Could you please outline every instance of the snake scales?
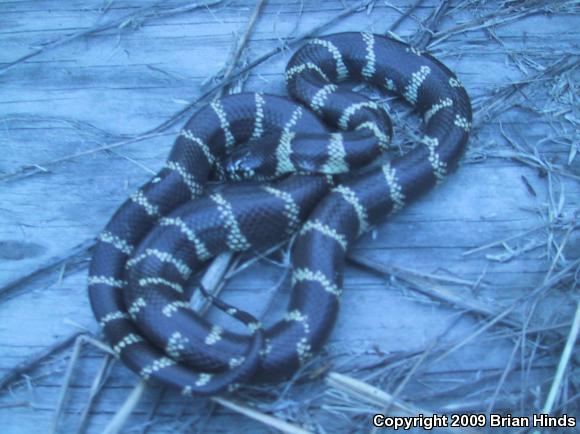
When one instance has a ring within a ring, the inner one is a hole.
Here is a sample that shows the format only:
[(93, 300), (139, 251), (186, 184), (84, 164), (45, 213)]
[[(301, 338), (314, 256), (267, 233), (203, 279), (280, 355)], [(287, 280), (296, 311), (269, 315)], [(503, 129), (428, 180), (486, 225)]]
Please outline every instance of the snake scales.
[[(217, 99), (194, 114), (179, 134), (165, 166), (122, 205), (99, 237), (90, 269), (89, 294), (94, 313), (117, 355), (140, 376), (180, 390), (184, 394), (212, 395), (254, 378), (273, 380), (289, 375), (322, 346), (331, 331), (337, 314), (345, 253), (359, 235), (438, 183), (455, 166), (467, 142), (471, 119), (469, 96), (453, 73), (431, 56), (392, 39), (367, 33), (340, 33), (312, 40), (294, 54), (286, 69), (287, 90), (294, 100), (261, 93), (243, 93)], [(284, 317), (267, 329), (252, 316), (213, 298), (215, 305), (249, 326), (249, 335), (232, 333), (208, 322), (189, 308), (188, 281), (204, 262), (223, 251), (261, 250), (298, 231), (292, 250), (292, 295)], [(369, 164), (387, 149), (392, 133), (390, 121), (384, 109), (365, 97), (339, 85), (343, 81), (366, 82), (402, 96), (424, 119), (424, 136), (411, 152), (333, 186), (332, 176)], [(264, 180), (227, 183), (218, 188), (206, 188), (206, 182), (218, 173), (230, 178), (252, 178)]]

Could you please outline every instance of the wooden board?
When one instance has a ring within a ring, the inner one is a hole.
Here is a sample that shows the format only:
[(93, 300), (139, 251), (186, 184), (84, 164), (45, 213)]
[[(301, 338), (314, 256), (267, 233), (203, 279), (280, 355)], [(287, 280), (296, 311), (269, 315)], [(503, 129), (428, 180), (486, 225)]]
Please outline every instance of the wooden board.
[[(77, 157), (68, 157), (122, 140), (161, 124), (209, 88), (204, 81), (221, 72), (255, 5), (251, 2), (238, 0), (162, 18), (155, 18), (71, 41), (0, 72), (0, 203), (0, 287), (11, 288), (0, 302), (0, 374), (81, 327), (97, 333), (86, 295), (87, 251), (74, 249), (92, 240), (122, 201), (163, 164), (182, 121), (172, 126), (163, 136)], [(578, 108), (565, 84), (578, 85), (578, 65), (558, 78), (541, 78), (541, 72), (562, 57), (578, 54), (579, 18), (555, 7), (553, 13), (521, 17), (490, 28), (496, 40), (483, 28), (455, 34), (433, 44), (432, 51), (456, 71), (479, 108), (493, 102), (493, 93), (519, 80), (533, 82), (511, 98), (506, 109), (490, 118), (476, 117), (477, 130), (463, 165), (446, 183), (360, 239), (353, 253), (388, 265), (419, 272), (483, 283), (477, 293), (468, 285), (446, 285), (452, 293), (476, 301), (498, 312), (542, 283), (578, 207), (578, 157), (570, 160), (570, 136), (578, 147)], [(381, 276), (351, 265), (347, 266), (342, 307), (327, 350), (338, 369), (352, 357), (361, 366), (385, 355), (402, 355), (426, 349), (441, 334), (449, 341), (467, 336), (481, 325), (479, 317), (462, 310), (414, 291), (404, 280)], [(134, 12), (153, 1), (23, 1), (0, 2), (0, 67), (52, 40)], [(509, 362), (517, 336), (493, 327), (450, 356), (431, 365), (401, 393), (403, 398), (436, 411), (471, 402), (473, 390), (459, 390), (444, 398), (430, 399), (426, 391), (475, 380), (484, 373), (500, 374)], [(5, 433), (48, 432), (70, 349), (0, 396), (0, 432)], [(266, 3), (242, 60), (252, 60), (335, 16), (355, 2), (327, 1), (288, 2), (277, 0)], [(166, 392), (148, 431), (270, 432), (267, 428), (238, 414), (217, 407), (207, 419), (208, 403)], [(262, 262), (230, 281), (223, 297), (231, 302), (265, 315), (268, 298), (276, 298), (266, 318), (275, 318), (283, 307), (288, 288), (273, 294), (270, 288), (278, 282), (282, 268)], [(89, 432), (101, 432), (136, 383), (136, 376), (118, 364), (91, 412)], [(324, 31), (370, 30), (383, 34), (409, 5), (406, 1), (375, 2), (373, 7), (340, 20)], [(86, 350), (77, 369), (60, 432), (72, 432), (103, 354)], [(529, 327), (564, 324), (560, 335), (566, 337), (574, 305), (571, 292), (578, 288), (556, 288), (541, 299)], [(524, 409), (543, 402), (559, 357), (561, 341), (550, 344), (528, 374)], [(293, 50), (286, 50), (254, 68), (243, 88), (283, 94), (283, 68)], [(516, 250), (536, 239), (537, 247), (508, 259), (502, 245), (466, 256), (467, 250), (521, 234), (546, 223), (549, 201), (556, 201), (561, 187), (565, 198), (556, 226), (508, 241), (506, 246)], [(563, 168), (569, 176), (550, 175), (499, 154), (513, 151), (506, 135), (522, 147), (536, 147), (539, 158)], [(485, 2), (475, 8), (450, 8), (438, 28), (442, 32), (498, 10), (498, 4)], [(328, 429), (369, 431), (368, 419), (350, 421), (315, 406), (311, 415)], [(395, 31), (402, 38), (413, 36), (439, 4), (425, 0)], [(150, 388), (127, 424), (139, 433), (156, 401), (159, 389)], [(554, 263), (556, 271), (580, 256), (578, 230), (571, 230), (564, 248)], [(517, 412), (520, 408), (501, 394), (496, 407)], [(521, 379), (517, 374), (508, 376), (504, 390), (517, 389)], [(373, 383), (392, 392), (401, 377)], [(314, 393), (303, 385), (296, 393), (312, 398)], [(313, 380), (313, 390), (325, 390), (322, 380)], [(33, 273), (55, 263), (59, 265), (29, 279)], [(293, 411), (279, 408), (278, 415), (289, 418)], [(486, 411), (485, 404), (474, 403), (473, 411)], [(315, 402), (331, 405), (333, 396)], [(498, 379), (485, 389), (491, 394)], [(534, 405), (531, 393), (540, 393)]]

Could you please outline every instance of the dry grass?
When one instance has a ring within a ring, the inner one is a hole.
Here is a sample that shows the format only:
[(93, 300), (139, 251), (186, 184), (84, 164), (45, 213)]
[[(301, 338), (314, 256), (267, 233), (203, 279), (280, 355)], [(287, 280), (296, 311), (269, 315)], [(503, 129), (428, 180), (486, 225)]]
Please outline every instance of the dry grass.
[[(216, 398), (213, 402), (286, 433), (336, 432), (325, 424), (330, 420), (343, 432), (367, 431), (369, 417), (378, 412), (407, 415), (479, 410), (484, 412), (505, 411), (522, 414), (541, 411), (546, 413), (579, 412), (578, 359), (573, 357), (574, 344), (580, 328), (580, 303), (577, 296), (580, 265), (576, 235), (579, 211), (577, 205), (578, 185), (572, 192), (563, 186), (580, 180), (575, 162), (579, 145), (577, 113), (579, 55), (555, 52), (538, 53), (512, 46), (497, 35), (496, 29), (535, 14), (578, 12), (577, 1), (539, 2), (506, 1), (495, 4), (465, 0), (461, 2), (441, 1), (408, 40), (437, 54), (462, 53), (467, 35), (485, 33), (489, 44), (502, 49), (521, 74), (519, 81), (507, 82), (474, 100), (474, 132), (464, 164), (485, 164), (495, 159), (540, 171), (549, 195), (529, 212), (543, 224), (465, 251), (463, 256), (482, 255), (491, 263), (515, 261), (532, 253), (544, 257), (547, 271), (541, 282), (505, 307), (489, 303), (475, 295), (482, 288), (494, 288), (494, 282), (485, 278), (486, 268), (477, 280), (446, 276), (379, 264), (357, 253), (350, 253), (349, 264), (370, 270), (408, 293), (419, 293), (457, 311), (456, 322), (468, 316), (478, 322), (470, 333), (455, 340), (446, 339), (447, 331), (418, 350), (388, 355), (372, 349), (341, 351), (328, 348), (302, 368), (294, 377), (279, 385), (246, 385), (229, 398)], [(364, 1), (345, 9), (328, 22), (310, 31), (283, 42), (270, 52), (239, 66), (264, 2), (258, 1), (223, 70), (211, 78), (215, 84), (165, 123), (134, 137), (119, 137), (84, 124), (70, 124), (80, 132), (97, 135), (108, 144), (81, 153), (20, 168), (1, 177), (6, 180), (35, 174), (64, 162), (161, 135), (205, 99), (229, 90), (240, 91), (244, 77), (262, 62), (361, 9), (373, 14), (374, 1)], [(489, 372), (449, 372), (447, 378), (431, 369), (480, 339), (507, 340), (514, 345), (503, 369)], [(19, 63), (76, 38), (88, 38), (104, 30), (132, 28), (147, 21), (200, 7), (190, 3), (160, 10), (157, 3), (130, 16), (67, 36), (1, 68), (17, 68)], [(219, 291), (224, 286), (223, 279), (229, 279), (256, 259), (220, 256), (205, 278), (206, 287)], [(510, 131), (503, 123), (504, 113), (519, 112), (529, 120), (553, 125), (546, 138), (531, 144), (520, 131)], [(112, 361), (107, 345), (96, 343), (105, 354), (75, 432), (85, 432), (93, 405), (110, 374)], [(1, 389), (10, 386), (54, 356), (75, 340), (76, 334), (33, 358), (0, 379)], [(569, 320), (538, 321), (537, 309), (553, 294), (565, 294), (577, 308), (570, 311)], [(119, 433), (138, 404), (146, 385), (139, 382), (104, 432)], [(75, 344), (54, 420), (53, 433), (58, 430), (74, 370), (87, 337), (83, 334)], [(397, 114), (398, 149), (405, 150), (417, 135), (408, 114)], [(569, 146), (567, 161), (556, 161), (544, 151), (549, 143)], [(411, 18), (423, 1), (414, 2), (385, 32), (393, 33), (401, 23)], [(44, 265), (32, 274), (51, 271), (80, 253), (76, 251)], [(481, 133), (492, 124), (501, 131), (502, 143), (487, 143)], [(160, 400), (152, 410), (142, 433), (155, 426)], [(180, 425), (175, 432), (186, 432), (202, 423), (196, 419)], [(24, 279), (0, 289), (0, 293), (28, 284)], [(522, 180), (531, 196), (539, 196), (522, 173)], [(538, 384), (531, 377), (539, 372), (551, 372)], [(452, 21), (457, 14), (471, 17), (458, 24)], [(282, 261), (280, 270), (288, 270), (288, 261)], [(288, 245), (284, 245), (284, 258), (288, 257)], [(485, 3), (484, 14), (477, 8)]]

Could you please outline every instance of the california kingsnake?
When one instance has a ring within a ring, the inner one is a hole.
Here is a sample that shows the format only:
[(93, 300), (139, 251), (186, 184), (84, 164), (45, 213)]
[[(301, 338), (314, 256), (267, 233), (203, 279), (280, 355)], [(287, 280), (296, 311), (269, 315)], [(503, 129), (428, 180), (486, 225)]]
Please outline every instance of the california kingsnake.
[[(292, 57), (286, 69), (287, 91), (297, 102), (278, 96), (256, 93), (237, 94), (217, 99), (194, 114), (179, 134), (165, 167), (120, 207), (98, 239), (90, 269), (89, 294), (93, 310), (115, 352), (135, 373), (188, 394), (216, 394), (236, 383), (256, 378), (272, 380), (289, 375), (322, 346), (331, 330), (337, 314), (345, 252), (360, 234), (435, 185), (455, 166), (467, 142), (472, 112), (468, 95), (452, 72), (431, 56), (395, 40), (368, 33), (339, 33), (311, 40)], [(298, 231), (292, 250), (292, 293), (285, 317), (266, 330), (252, 316), (215, 299), (213, 303), (249, 326), (251, 335), (234, 334), (208, 322), (189, 308), (187, 282), (203, 263), (224, 250), (261, 250)], [(364, 81), (402, 96), (425, 118), (424, 135), (413, 151), (333, 187), (331, 176), (368, 164), (386, 149), (391, 137), (390, 120), (382, 108), (367, 98), (338, 85), (344, 81)], [(272, 180), (265, 182), (248, 181), (204, 189), (208, 180), (218, 171), (231, 178), (252, 176)]]

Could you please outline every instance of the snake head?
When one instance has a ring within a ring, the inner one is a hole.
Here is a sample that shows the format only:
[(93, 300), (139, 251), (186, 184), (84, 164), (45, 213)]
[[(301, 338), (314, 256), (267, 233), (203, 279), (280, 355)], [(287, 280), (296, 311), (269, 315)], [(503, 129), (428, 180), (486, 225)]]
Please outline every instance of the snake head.
[(244, 180), (254, 178), (258, 169), (260, 166), (260, 160), (254, 155), (253, 155), (249, 147), (243, 146), (236, 149), (225, 157), (222, 163), (224, 173), (226, 179), (234, 181)]

